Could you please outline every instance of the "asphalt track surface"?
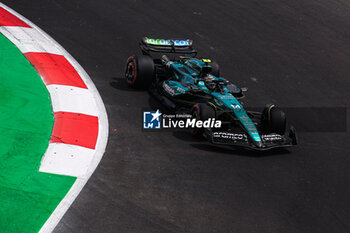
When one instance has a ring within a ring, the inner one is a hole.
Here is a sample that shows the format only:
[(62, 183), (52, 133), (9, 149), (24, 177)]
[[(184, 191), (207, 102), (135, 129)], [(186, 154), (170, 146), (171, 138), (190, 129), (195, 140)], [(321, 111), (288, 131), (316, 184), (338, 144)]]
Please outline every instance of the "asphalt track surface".
[[(270, 0), (244, 1), (154, 1), (106, 0), (102, 1), (84, 0), (66, 1), (43, 0), (7, 0), (3, 2), (35, 23), (60, 43), (88, 72), (102, 96), (109, 116), (110, 132), (107, 150), (98, 168), (77, 199), (53, 232), (271, 232), (350, 232), (350, 145), (349, 128), (344, 128), (343, 132), (299, 132), (300, 146), (294, 149), (259, 153), (217, 148), (193, 139), (184, 132), (145, 132), (141, 130), (141, 119), (142, 109), (150, 109), (153, 103), (147, 92), (129, 90), (122, 79), (125, 59), (133, 53), (139, 53), (138, 42), (142, 36), (192, 38), (201, 57), (216, 59), (220, 65), (222, 75), (241, 86), (249, 87), (246, 105), (261, 106), (271, 102), (284, 107), (350, 107), (350, 3), (345, 0), (332, 1), (320, 0), (274, 1)], [(330, 121), (339, 122), (339, 117), (332, 116)]]

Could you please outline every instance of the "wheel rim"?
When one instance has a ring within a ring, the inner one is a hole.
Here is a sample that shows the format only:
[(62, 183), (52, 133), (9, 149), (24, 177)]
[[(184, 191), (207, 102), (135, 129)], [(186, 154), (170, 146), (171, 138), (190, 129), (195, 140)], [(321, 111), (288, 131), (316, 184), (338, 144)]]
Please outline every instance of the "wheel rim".
[(133, 61), (129, 61), (127, 65), (125, 73), (125, 77), (128, 84), (129, 83), (131, 85), (135, 82), (136, 76), (136, 74), (135, 65)]

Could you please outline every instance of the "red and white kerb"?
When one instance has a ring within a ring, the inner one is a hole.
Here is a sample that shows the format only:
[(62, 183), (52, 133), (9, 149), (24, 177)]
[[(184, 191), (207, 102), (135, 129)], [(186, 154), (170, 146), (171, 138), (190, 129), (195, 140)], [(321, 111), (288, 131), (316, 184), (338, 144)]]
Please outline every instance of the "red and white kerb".
[(104, 153), (106, 147), (108, 136), (108, 123), (107, 114), (101, 98), (96, 88), (88, 75), (75, 59), (61, 46), (57, 42), (35, 25), (25, 18), (0, 2), (0, 32), (15, 44), (37, 71), (45, 84), (50, 94), (54, 116), (54, 124), (51, 137), (48, 148), (41, 162), (39, 172), (44, 172), (77, 177), (75, 182), (67, 194), (41, 228), (40, 233), (52, 232), (55, 227), (84, 186), (98, 165)]
[(84, 80), (85, 71), (70, 57), (64, 49), (35, 26), (31, 26), (23, 20), (13, 14), (8, 10), (0, 6), (0, 32), (16, 45), (38, 72), (50, 93), (54, 115), (54, 124), (48, 149), (43, 158), (41, 164), (40, 171), (45, 172), (79, 177), (83, 177), (86, 175), (94, 156), (97, 142), (99, 138), (99, 118), (100, 112), (96, 102), (95, 89), (91, 90), (91, 86), (95, 88), (90, 80)]

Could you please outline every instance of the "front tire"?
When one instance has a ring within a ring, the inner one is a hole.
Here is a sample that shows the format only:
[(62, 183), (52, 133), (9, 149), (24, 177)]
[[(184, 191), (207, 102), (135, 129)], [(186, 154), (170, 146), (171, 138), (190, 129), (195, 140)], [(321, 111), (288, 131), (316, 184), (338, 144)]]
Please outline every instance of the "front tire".
[(284, 112), (280, 109), (271, 104), (268, 104), (264, 109), (262, 115), (262, 122), (263, 130), (267, 132), (268, 133), (276, 133), (282, 135), (284, 135), (286, 131), (286, 116)]
[(130, 86), (139, 89), (146, 89), (150, 86), (154, 79), (154, 63), (152, 58), (148, 56), (142, 55), (132, 55), (126, 60), (125, 75), (126, 83)]
[[(196, 118), (195, 119), (204, 121), (211, 118), (215, 118), (216, 114), (214, 108), (208, 105), (209, 104), (202, 103), (198, 103), (194, 105), (192, 111), (192, 118)], [(195, 137), (200, 137), (203, 135), (204, 129), (205, 128), (196, 128), (196, 127), (191, 129), (191, 135)]]

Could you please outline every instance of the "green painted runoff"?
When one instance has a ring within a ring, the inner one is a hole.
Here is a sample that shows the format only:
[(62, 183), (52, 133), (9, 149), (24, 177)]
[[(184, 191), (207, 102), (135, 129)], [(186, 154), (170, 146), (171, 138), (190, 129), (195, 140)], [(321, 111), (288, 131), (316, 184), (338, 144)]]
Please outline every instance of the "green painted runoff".
[(26, 59), (20, 51), (6, 38), (0, 34), (0, 232), (5, 233), (30, 232), (38, 232), (50, 215), (66, 194), (75, 181), (75, 177), (62, 176), (39, 172), (40, 162), (48, 146), (54, 120), (49, 94), (44, 84), (32, 65)]

